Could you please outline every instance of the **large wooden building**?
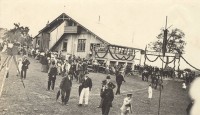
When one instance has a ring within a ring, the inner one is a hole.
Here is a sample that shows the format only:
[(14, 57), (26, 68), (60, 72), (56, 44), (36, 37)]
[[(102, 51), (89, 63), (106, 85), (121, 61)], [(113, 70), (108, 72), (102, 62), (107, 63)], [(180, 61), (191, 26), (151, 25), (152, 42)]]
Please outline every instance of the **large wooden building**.
[(141, 51), (141, 49), (140, 49), (129, 47), (119, 45), (115, 45), (107, 41), (107, 38), (103, 38), (97, 33), (93, 30), (90, 30), (90, 28), (87, 28), (69, 16), (64, 13), (63, 13), (50, 23), (46, 25), (43, 29), (39, 31), (39, 33), (36, 37), (35, 35), (34, 44), (36, 48), (37, 46), (40, 50), (45, 51), (55, 51), (60, 52), (61, 50), (63, 55), (67, 55), (71, 54), (76, 56), (80, 56), (82, 58), (94, 58), (98, 60), (99, 61), (103, 61), (107, 63), (108, 65), (113, 64), (128, 64), (133, 65), (136, 53), (137, 52)]

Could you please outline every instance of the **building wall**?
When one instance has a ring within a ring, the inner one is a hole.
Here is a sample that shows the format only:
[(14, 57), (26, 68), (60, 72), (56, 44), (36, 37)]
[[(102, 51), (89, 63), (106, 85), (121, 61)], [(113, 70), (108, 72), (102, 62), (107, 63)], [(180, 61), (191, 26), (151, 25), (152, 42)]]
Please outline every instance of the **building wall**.
[(67, 23), (65, 20), (64, 22), (51, 32), (50, 35), (49, 50), (56, 42), (56, 41), (60, 39), (60, 38), (64, 33), (64, 27), (65, 27)]
[[(61, 51), (63, 46), (63, 42), (67, 40), (67, 51), (62, 53), (64, 54), (63, 55), (71, 54), (74, 55), (82, 57), (80, 58), (85, 58), (89, 56), (90, 50), (90, 44), (93, 43), (103, 43), (100, 40), (93, 35), (87, 32), (83, 32), (83, 30), (81, 33), (77, 34), (67, 34), (66, 36), (58, 46), (56, 49), (57, 51)], [(78, 39), (85, 39), (86, 41), (85, 47), (85, 51), (83, 52), (79, 52), (77, 51), (78, 43)]]

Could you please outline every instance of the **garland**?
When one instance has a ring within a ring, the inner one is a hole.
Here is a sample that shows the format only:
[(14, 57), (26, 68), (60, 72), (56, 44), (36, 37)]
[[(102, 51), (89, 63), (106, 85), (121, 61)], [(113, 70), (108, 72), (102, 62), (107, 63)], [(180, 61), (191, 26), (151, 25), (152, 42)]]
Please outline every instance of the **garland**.
[(154, 60), (150, 60), (147, 56), (145, 52), (145, 57), (148, 61), (153, 62), (155, 62), (158, 58), (160, 56), (157, 56)]
[[(113, 54), (111, 51), (109, 47), (109, 51), (112, 58), (116, 60), (127, 60), (127, 61), (132, 61), (135, 58), (135, 55), (134, 56), (132, 56), (132, 59), (129, 59), (131, 56), (129, 55), (127, 58), (125, 56), (123, 56), (121, 58), (119, 56), (117, 56), (117, 54), (115, 54), (115, 56)], [(116, 56), (116, 57), (115, 57)]]
[[(127, 57), (124, 56), (120, 57), (116, 54), (114, 55), (116, 56), (114, 56), (109, 47), (109, 45), (104, 55), (103, 56), (99, 56), (97, 51), (94, 49), (94, 51), (95, 55), (99, 58), (105, 58), (105, 57), (108, 53), (109, 52), (112, 58), (116, 60), (120, 60), (133, 61), (135, 57), (135, 55), (133, 56), (134, 55), (130, 55)], [(91, 46), (90, 49), (91, 50), (92, 50)], [(131, 57), (132, 57), (132, 58), (131, 59)]]
[[(173, 62), (176, 58), (174, 56), (174, 59), (172, 61), (168, 62), (168, 65), (169, 64)], [(167, 63), (167, 62), (165, 62), (160, 56), (161, 61), (165, 63)]]
[(182, 59), (189, 65), (193, 68), (199, 71), (200, 71), (200, 69), (197, 68), (190, 64), (185, 58), (181, 56)]
[[(116, 53), (115, 55), (119, 60), (126, 60), (130, 61), (128, 60), (131, 56), (130, 55), (126, 58), (125, 56), (122, 56), (122, 58), (118, 57)], [(134, 58), (131, 60), (130, 60), (131, 62)], [(133, 57), (135, 57), (134, 55)], [(123, 59), (123, 58), (124, 58), (125, 59)]]
[(105, 54), (101, 57), (99, 56), (95, 49), (94, 48), (95, 53), (98, 58), (104, 58), (107, 54), (108, 53), (108, 49), (107, 49)]

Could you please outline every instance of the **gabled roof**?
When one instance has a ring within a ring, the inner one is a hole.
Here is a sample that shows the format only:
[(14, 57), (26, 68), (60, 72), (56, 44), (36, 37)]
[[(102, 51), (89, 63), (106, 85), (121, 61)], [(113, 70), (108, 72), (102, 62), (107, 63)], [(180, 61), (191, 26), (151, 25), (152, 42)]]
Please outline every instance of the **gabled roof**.
[[(112, 45), (114, 45), (122, 47), (127, 47), (132, 48), (134, 47), (128, 46), (124, 46), (128, 44), (126, 44), (122, 42), (123, 40), (123, 36), (120, 36), (116, 33), (112, 31), (112, 28), (107, 28), (106, 25), (99, 23), (92, 23), (88, 20), (85, 22), (82, 21), (80, 20), (77, 21), (77, 18), (76, 20), (71, 17), (68, 15), (64, 13), (63, 13), (54, 20), (46, 26), (41, 30), (40, 30), (38, 35), (36, 37), (42, 32), (46, 32), (51, 31), (61, 24), (64, 20), (69, 19), (76, 23), (81, 27), (86, 30), (93, 35), (97, 37), (97, 38), (105, 43)], [(141, 50), (142, 49), (136, 48), (134, 49), (139, 50)], [(84, 23), (84, 27), (82, 24)], [(79, 23), (80, 22), (82, 23)]]

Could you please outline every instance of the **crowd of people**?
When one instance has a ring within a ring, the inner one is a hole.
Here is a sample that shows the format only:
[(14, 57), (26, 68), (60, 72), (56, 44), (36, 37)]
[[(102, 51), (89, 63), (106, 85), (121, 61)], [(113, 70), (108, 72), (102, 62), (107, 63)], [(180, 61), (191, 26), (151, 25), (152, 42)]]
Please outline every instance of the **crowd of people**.
[[(88, 106), (89, 102), (89, 95), (92, 88), (92, 79), (87, 75), (92, 68), (92, 72), (102, 72), (106, 74), (106, 79), (102, 81), (102, 85), (100, 95), (101, 98), (100, 105), (97, 107), (102, 109), (102, 115), (108, 115), (111, 107), (112, 107), (112, 102), (114, 99), (114, 93), (113, 89), (117, 87), (117, 91), (116, 89), (115, 95), (120, 95), (120, 88), (123, 82), (126, 82), (124, 76), (132, 72), (131, 66), (122, 64), (123, 65), (117, 65), (113, 66), (104, 64), (106, 63), (101, 63), (96, 60), (89, 60), (73, 55), (68, 56), (70, 57), (63, 57), (60, 53), (56, 52), (41, 52), (37, 49), (31, 49), (27, 50), (23, 49), (18, 53), (25, 56), (18, 59), (18, 67), (21, 74), (21, 78), (26, 79), (26, 72), (30, 63), (27, 56), (34, 58), (37, 62), (41, 63), (41, 72), (46, 72), (48, 76), (47, 87), (47, 91), (54, 90), (56, 78), (59, 74), (62, 77), (56, 99), (57, 99), (61, 96), (62, 105), (68, 105), (69, 100), (72, 86), (72, 80), (76, 80), (79, 84), (79, 100), (78, 105), (79, 107), (83, 106)], [(172, 69), (164, 70), (160, 68), (146, 65), (146, 66), (135, 65), (133, 70), (138, 70), (142, 76), (142, 80), (149, 82), (149, 77), (152, 79), (148, 88), (148, 97), (150, 102), (152, 97), (153, 93), (152, 88), (157, 89), (158, 86), (163, 89), (163, 82), (160, 76), (172, 77), (174, 72)], [(132, 107), (131, 102), (132, 98), (132, 94), (127, 94), (120, 109), (122, 115), (126, 115), (132, 112)], [(190, 76), (194, 75), (190, 73), (185, 73), (185, 80), (184, 89), (188, 83), (189, 84), (192, 80)], [(110, 81), (110, 74), (116, 75), (116, 85)]]
[[(41, 63), (41, 72), (46, 72), (48, 76), (47, 91), (52, 90), (54, 90), (56, 78), (59, 74), (62, 78), (62, 79), (60, 83), (60, 88), (58, 92), (57, 91), (57, 95), (56, 99), (58, 99), (61, 95), (61, 99), (62, 105), (68, 105), (68, 102), (70, 98), (70, 94), (72, 85), (72, 81), (75, 77), (75, 80), (80, 84), (79, 87), (79, 99), (78, 106), (80, 107), (84, 105), (84, 106), (88, 106), (89, 100), (89, 95), (92, 88), (92, 79), (87, 75), (89, 71), (88, 65), (92, 64), (93, 73), (94, 72), (102, 72), (98, 70), (100, 65), (96, 60), (92, 61), (82, 58), (71, 55), (66, 59), (66, 57), (61, 57), (58, 53), (52, 52), (47, 52), (47, 53), (34, 50), (33, 49), (31, 53), (25, 52), (22, 49), (23, 53), (18, 53), (21, 54), (27, 54), (23, 56), (23, 61), (24, 59), (28, 60), (26, 55), (35, 59), (39, 63)], [(119, 95), (120, 93), (120, 88), (122, 84), (122, 82), (125, 82), (124, 76), (125, 70), (126, 70), (124, 65), (116, 66), (115, 67), (115, 72), (112, 73), (116, 75), (116, 85), (114, 83), (110, 82), (110, 78), (109, 74), (111, 73), (110, 69), (111, 68), (107, 69), (108, 65), (106, 65), (104, 70), (107, 75), (106, 80), (102, 81), (102, 88), (100, 93), (101, 99), (101, 103), (99, 107), (100, 108), (102, 109), (102, 114), (104, 115), (108, 115), (109, 113), (110, 107), (112, 107), (112, 102), (114, 98), (114, 94), (113, 90), (116, 86), (117, 85), (117, 89), (115, 95)], [(121, 108), (121, 113), (122, 115), (126, 115), (130, 112), (132, 112), (131, 107), (131, 98), (132, 94), (127, 94), (127, 96), (124, 100), (123, 104)], [(18, 63), (20, 69), (20, 62), (20, 58), (18, 62)], [(31, 63), (28, 61), (30, 63), (26, 64), (28, 65)]]

